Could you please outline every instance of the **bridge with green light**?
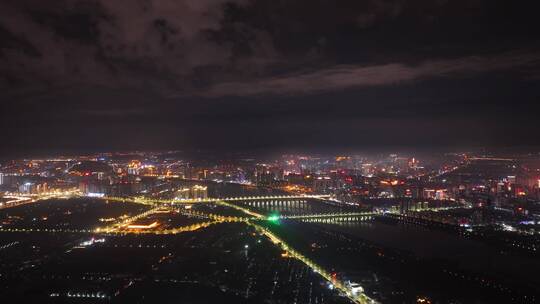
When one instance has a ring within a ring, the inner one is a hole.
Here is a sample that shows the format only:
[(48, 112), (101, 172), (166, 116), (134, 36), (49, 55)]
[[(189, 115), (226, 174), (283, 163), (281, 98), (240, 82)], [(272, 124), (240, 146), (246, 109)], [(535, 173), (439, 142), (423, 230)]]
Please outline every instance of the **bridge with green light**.
[(293, 215), (283, 215), (279, 217), (282, 219), (321, 219), (340, 218), (354, 220), (371, 220), (378, 213), (370, 212), (343, 212), (341, 213), (331, 213), (315, 214)]
[(266, 220), (274, 222), (278, 222), (281, 220), (298, 220), (304, 222), (319, 222), (323, 223), (344, 222), (355, 222), (368, 221), (373, 219), (378, 214), (371, 212), (344, 212), (342, 213), (337, 213), (315, 214), (291, 215), (282, 215), (274, 214), (267, 217)]

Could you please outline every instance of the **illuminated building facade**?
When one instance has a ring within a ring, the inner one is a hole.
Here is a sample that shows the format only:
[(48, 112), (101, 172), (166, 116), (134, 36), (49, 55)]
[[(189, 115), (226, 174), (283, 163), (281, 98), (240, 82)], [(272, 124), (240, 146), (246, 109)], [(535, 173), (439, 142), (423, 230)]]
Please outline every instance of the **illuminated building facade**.
[(196, 185), (190, 188), (184, 188), (180, 189), (175, 192), (175, 198), (180, 200), (187, 199), (207, 199), (208, 197), (208, 190), (206, 186)]
[(208, 194), (207, 187), (205, 186), (196, 185), (191, 188), (192, 198), (195, 199), (206, 199), (208, 198)]
[(313, 191), (317, 193), (324, 193), (328, 191), (332, 186), (332, 180), (330, 177), (324, 176), (325, 177), (319, 176), (313, 180)]

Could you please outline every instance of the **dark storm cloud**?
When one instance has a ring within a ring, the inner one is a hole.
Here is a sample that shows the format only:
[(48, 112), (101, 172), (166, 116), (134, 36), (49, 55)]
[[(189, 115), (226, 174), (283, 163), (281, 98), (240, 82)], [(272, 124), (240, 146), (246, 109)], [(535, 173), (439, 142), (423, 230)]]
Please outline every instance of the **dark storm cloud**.
[[(406, 5), (406, 1), (343, 1), (338, 7), (331, 1), (228, 1), (224, 0), (184, 1), (163, 0), (111, 1), (7, 1), (1, 4), (0, 32), (3, 40), (0, 57), (3, 88), (9, 91), (19, 88), (52, 88), (78, 84), (129, 88), (149, 87), (162, 96), (173, 94), (197, 94), (211, 86), (211, 95), (219, 95), (221, 89), (228, 95), (227, 89), (251, 85), (254, 77), (262, 80), (254, 86), (282, 86), (278, 82), (288, 82), (286, 90), (301, 92), (310, 88), (305, 81), (315, 84), (337, 81), (337, 89), (358, 82), (363, 85), (400, 82), (400, 73), (406, 80), (418, 74), (429, 76), (429, 70), (456, 62), (463, 71), (468, 68), (466, 61), (486, 61), (495, 56), (504, 61), (496, 64), (510, 69), (516, 58), (504, 58), (506, 52), (524, 49), (519, 41), (513, 46), (497, 37), (498, 46), (493, 48), (493, 32), (506, 31), (504, 20), (488, 20), (498, 16), (500, 8), (486, 1), (473, 1), (458, 5), (444, 1), (421, 1)], [(485, 40), (480, 51), (470, 39), (473, 34), (481, 34), (480, 40)], [(516, 30), (527, 30), (528, 20), (514, 20)], [(353, 79), (328, 79), (328, 73), (338, 75), (351, 73)], [(302, 73), (303, 81), (287, 73)], [(476, 70), (478, 62), (471, 62), (470, 69)], [(512, 33), (512, 41), (523, 32)], [(422, 56), (426, 51), (431, 54), (426, 59)], [(448, 59), (447, 53), (453, 50), (453, 55)], [(421, 66), (411, 68), (410, 63)], [(306, 68), (313, 72), (305, 73)], [(227, 82), (240, 82), (232, 85)]]
[[(6, 34), (7, 45), (2, 48), (2, 72), (11, 80), (10, 87), (59, 86), (75, 84), (117, 86), (127, 87), (149, 85), (165, 90), (169, 88), (180, 89), (189, 85), (185, 77), (199, 67), (223, 64), (230, 53), (230, 47), (212, 42), (207, 38), (207, 32), (218, 27), (223, 13), (223, 1), (61, 1), (52, 3), (48, 1), (9, 1), (1, 5), (2, 17), (0, 25)], [(20, 52), (25, 46), (30, 52)]]
[[(434, 142), (435, 134), (443, 134), (446, 142), (508, 143), (515, 140), (536, 143), (529, 135), (501, 134), (500, 130), (513, 130), (517, 134), (529, 134), (538, 102), (539, 58), (538, 21), (533, 1), (513, 2), (494, 0), (453, 1), (355, 0), (332, 1), (328, 0), (293, 1), (283, 0), (209, 0), (187, 1), (163, 0), (56, 0), (5, 0), (0, 3), (0, 97), (1, 122), (5, 137), (16, 147), (37, 148), (47, 146), (137, 146), (129, 140), (136, 137), (140, 146), (155, 145), (222, 146), (311, 144), (358, 145), (366, 140), (376, 145), (384, 145), (397, 129), (403, 142), (413, 145)], [(410, 140), (403, 129), (413, 130), (419, 135)], [(56, 138), (58, 142), (52, 143), (44, 138)], [(121, 135), (135, 132), (137, 137)], [(464, 132), (475, 126), (475, 132)]]

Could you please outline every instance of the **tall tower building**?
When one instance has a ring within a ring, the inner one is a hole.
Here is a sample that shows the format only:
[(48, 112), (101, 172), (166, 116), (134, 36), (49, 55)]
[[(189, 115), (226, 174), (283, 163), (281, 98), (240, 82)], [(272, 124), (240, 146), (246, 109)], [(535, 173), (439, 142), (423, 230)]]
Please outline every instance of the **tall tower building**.
[(192, 198), (195, 199), (207, 199), (208, 197), (207, 187), (198, 185), (196, 185), (191, 188), (192, 194)]

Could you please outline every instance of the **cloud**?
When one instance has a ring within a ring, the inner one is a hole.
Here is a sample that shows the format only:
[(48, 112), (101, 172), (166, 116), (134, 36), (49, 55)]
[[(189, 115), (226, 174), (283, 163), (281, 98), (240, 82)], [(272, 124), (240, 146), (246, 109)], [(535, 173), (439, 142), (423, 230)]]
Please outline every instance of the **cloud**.
[(372, 66), (356, 65), (338, 65), (318, 70), (261, 79), (249, 82), (232, 82), (217, 84), (204, 92), (203, 96), (213, 97), (224, 96), (244, 96), (270, 94), (277, 95), (312, 94), (328, 91), (339, 90), (352, 88), (393, 85), (434, 77), (467, 76), (472, 74), (492, 72), (502, 70), (537, 66), (540, 62), (540, 52), (525, 52), (521, 51), (482, 57), (470, 56), (453, 59), (445, 59), (425, 61), (416, 65), (411, 65), (400, 63), (392, 63)]
[[(326, 36), (341, 27), (360, 23), (362, 28), (369, 27), (378, 19), (387, 16), (394, 17), (400, 13), (403, 1), (346, 1), (353, 9), (336, 8), (334, 3), (315, 3), (312, 10), (305, 10), (306, 3), (283, 1), (212, 0), (98, 0), (94, 1), (76, 0), (58, 0), (53, 2), (38, 0), (5, 0), (0, 5), (0, 39), (8, 42), (0, 44), (0, 88), (6, 90), (52, 89), (78, 85), (135, 88), (145, 87), (164, 95), (192, 91), (225, 81), (237, 81), (271, 74), (276, 70), (290, 70), (305, 62), (315, 62), (324, 55)], [(295, 34), (310, 38), (293, 48), (287, 47), (298, 38)]]
[[(495, 18), (477, 18), (476, 10), (470, 10), (473, 17), (464, 20), (459, 27), (454, 26), (455, 20), (468, 6), (447, 7), (452, 2), (440, 1), (423, 1), (408, 6), (404, 0), (349, 0), (339, 7), (331, 1), (305, 1), (266, 0), (259, 1), (237, 0), (59, 0), (55, 1), (31, 0), (6, 0), (0, 3), (0, 87), (4, 95), (21, 91), (27, 95), (43, 92), (53, 95), (67, 87), (106, 87), (130, 91), (143, 89), (159, 97), (176, 96), (249, 96), (262, 94), (295, 95), (367, 86), (393, 85), (425, 78), (507, 69), (528, 65), (534, 54), (505, 53), (497, 55), (473, 57), (462, 55), (480, 53), (470, 41), (450, 41), (448, 47), (437, 47), (440, 36), (437, 27), (441, 27), (448, 37), (462, 37), (469, 32), (471, 21), (482, 23)], [(528, 48), (527, 44), (519, 46), (498, 39), (504, 46), (499, 49)], [(422, 62), (413, 66), (403, 62)], [(430, 56), (422, 61), (419, 56)]]
[(80, 84), (117, 87), (150, 87), (159, 91), (180, 90), (190, 86), (190, 78), (196, 69), (203, 67), (227, 65), (232, 55), (232, 45), (226, 42), (219, 43), (211, 39), (210, 32), (218, 30), (224, 13), (224, 4), (233, 2), (240, 5), (244, 0), (203, 0), (195, 1), (153, 0), (114, 1), (100, 0), (95, 2), (81, 1), (60, 1), (53, 3), (32, 0), (14, 1), (8, 0), (0, 5), (0, 37), (7, 42), (0, 44), (0, 72), (6, 78), (0, 77), (0, 87), (7, 89), (36, 87), (49, 88)]

